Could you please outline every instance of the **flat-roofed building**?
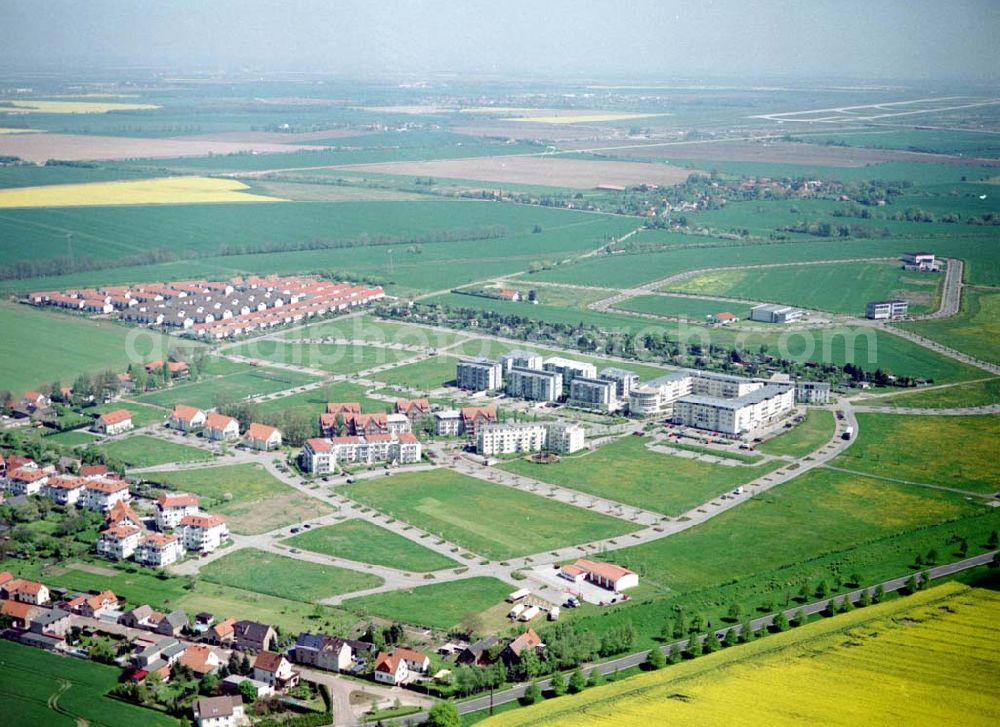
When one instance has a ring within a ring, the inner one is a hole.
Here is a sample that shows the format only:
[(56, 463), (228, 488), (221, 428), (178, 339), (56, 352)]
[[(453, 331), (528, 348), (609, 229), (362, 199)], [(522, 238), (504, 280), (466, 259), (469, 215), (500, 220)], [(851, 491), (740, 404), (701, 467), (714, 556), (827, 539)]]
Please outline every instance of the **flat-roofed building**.
[(825, 404), (830, 402), (831, 384), (825, 382), (797, 381), (795, 384), (795, 400), (799, 402), (814, 404)]
[(536, 353), (523, 350), (514, 350), (500, 356), (499, 361), (503, 368), (505, 374), (515, 367), (536, 370), (541, 370), (543, 366), (543, 357)]
[(568, 386), (574, 378), (578, 377), (589, 378), (596, 378), (597, 374), (596, 366), (589, 363), (558, 357), (552, 357), (545, 360), (543, 364), (543, 369), (547, 371), (552, 371), (562, 374), (563, 386)]
[(548, 425), (547, 449), (552, 452), (563, 454), (570, 454), (585, 448), (585, 431), (578, 423), (564, 422), (555, 422)]
[(555, 401), (562, 395), (563, 387), (562, 376), (559, 372), (541, 370), (515, 366), (509, 370), (506, 376), (505, 392), (510, 396), (539, 401)]
[(620, 399), (627, 399), (632, 389), (638, 387), (640, 378), (637, 373), (616, 367), (609, 367), (600, 371), (599, 378), (615, 382), (616, 390), (616, 396)]
[(609, 411), (617, 407), (616, 385), (614, 381), (593, 378), (575, 377), (570, 384), (570, 393), (568, 403), (575, 406)]
[(880, 301), (872, 301), (867, 303), (866, 308), (866, 318), (874, 320), (898, 320), (906, 317), (908, 313), (908, 302), (900, 299)]
[(689, 372), (679, 371), (652, 380), (630, 391), (629, 398), (629, 411), (634, 416), (653, 416), (670, 413), (673, 402), (683, 396), (690, 394), (692, 390), (692, 378)]
[(484, 358), (477, 358), (473, 359), (462, 359), (457, 363), (456, 372), (456, 382), (459, 388), (475, 391), (481, 391), (496, 390), (500, 388), (502, 383), (502, 367), (500, 363)]
[(750, 314), (750, 319), (754, 321), (773, 323), (785, 323), (802, 318), (804, 311), (789, 306), (777, 304), (763, 304), (752, 307)]
[(730, 398), (694, 395), (685, 397), (673, 403), (672, 421), (676, 424), (736, 435), (752, 431), (773, 422), (794, 408), (794, 386), (769, 384), (742, 396)]
[(476, 441), (477, 453), (486, 456), (527, 452), (540, 452), (546, 447), (548, 432), (548, 428), (544, 424), (524, 423), (522, 424), (488, 424), (479, 428)]

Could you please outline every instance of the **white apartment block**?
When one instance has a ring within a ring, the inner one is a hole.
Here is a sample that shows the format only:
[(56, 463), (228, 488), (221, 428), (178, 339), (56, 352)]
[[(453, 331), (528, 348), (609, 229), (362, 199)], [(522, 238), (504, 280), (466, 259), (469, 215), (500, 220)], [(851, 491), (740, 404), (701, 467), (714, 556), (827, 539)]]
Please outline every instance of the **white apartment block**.
[(547, 371), (552, 371), (562, 374), (563, 385), (569, 385), (573, 378), (577, 377), (590, 378), (597, 378), (597, 371), (595, 366), (591, 364), (559, 357), (552, 357), (545, 360), (542, 368)]
[(217, 515), (188, 515), (182, 518), (175, 531), (185, 550), (205, 553), (215, 551), (229, 536), (228, 528), (223, 518)]
[(64, 475), (49, 478), (44, 491), (54, 504), (65, 507), (78, 504), (85, 493), (85, 479), (77, 477)]
[(381, 462), (395, 462), (401, 464), (410, 464), (419, 462), (422, 454), (421, 444), (411, 432), (402, 432), (396, 435), (384, 434), (375, 434), (364, 436), (344, 436), (327, 439), (317, 438), (307, 440), (300, 454), (300, 466), (304, 471), (318, 475), (327, 474), (336, 470), (338, 464), (373, 464)]
[(300, 466), (304, 471), (319, 475), (329, 474), (336, 469), (336, 458), (333, 452), (331, 440), (322, 438), (311, 438), (306, 441), (300, 454)]
[(502, 383), (502, 364), (485, 358), (476, 358), (474, 359), (463, 359), (458, 362), (456, 370), (456, 382), (459, 388), (476, 391), (498, 390)]
[(395, 413), (386, 415), (386, 424), (390, 435), (396, 435), (411, 431), (411, 423), (410, 419), (407, 415), (399, 413)]
[(543, 357), (539, 354), (523, 350), (513, 350), (501, 356), (499, 360), (502, 366), (504, 374), (509, 373), (514, 367), (535, 370), (541, 370), (543, 367)]
[(115, 560), (123, 560), (132, 556), (139, 545), (143, 532), (138, 528), (126, 525), (119, 525), (107, 529), (101, 532), (98, 538), (96, 546), (98, 555)]
[(457, 436), (461, 434), (463, 429), (463, 422), (461, 414), (458, 410), (442, 410), (433, 413), (435, 428), (435, 433), (439, 436)]
[(89, 511), (107, 513), (117, 502), (127, 502), (131, 499), (127, 483), (121, 480), (97, 479), (90, 480), (85, 484), (84, 505)]
[(540, 370), (516, 366), (509, 369), (506, 377), (505, 392), (510, 396), (531, 400), (544, 401), (556, 401), (562, 394), (563, 386), (561, 374), (557, 372)]
[(575, 406), (609, 411), (617, 408), (616, 386), (615, 381), (580, 377), (574, 377), (570, 384), (570, 392), (568, 403)]
[(639, 386), (639, 376), (635, 373), (621, 368), (609, 367), (600, 371), (599, 378), (615, 382), (616, 390), (615, 395), (620, 399), (627, 399), (631, 391)]
[(163, 567), (175, 563), (183, 557), (184, 552), (182, 542), (178, 536), (159, 533), (149, 533), (141, 541), (135, 551), (134, 556), (137, 563), (152, 567)]
[(477, 435), (477, 453), (486, 456), (527, 452), (539, 452), (547, 446), (548, 428), (545, 424), (522, 423), (524, 424), (490, 424), (482, 426)]
[(161, 532), (174, 529), (186, 515), (199, 514), (199, 500), (197, 496), (185, 493), (167, 493), (162, 495), (157, 499), (155, 507), (155, 518), (157, 527)]
[(585, 431), (579, 424), (566, 422), (556, 422), (547, 425), (548, 429), (547, 448), (553, 452), (563, 454), (570, 454), (585, 448)]
[(773, 422), (794, 408), (794, 386), (769, 384), (737, 398), (720, 398), (694, 395), (683, 398), (674, 403), (672, 421), (676, 424), (736, 435), (752, 431)]
[(629, 411), (634, 416), (652, 416), (668, 413), (674, 401), (691, 393), (692, 381), (691, 375), (685, 371), (679, 371), (653, 380), (632, 390), (629, 395)]
[(814, 404), (824, 404), (829, 403), (831, 392), (831, 384), (823, 382), (797, 381), (795, 384), (795, 399), (800, 402)]

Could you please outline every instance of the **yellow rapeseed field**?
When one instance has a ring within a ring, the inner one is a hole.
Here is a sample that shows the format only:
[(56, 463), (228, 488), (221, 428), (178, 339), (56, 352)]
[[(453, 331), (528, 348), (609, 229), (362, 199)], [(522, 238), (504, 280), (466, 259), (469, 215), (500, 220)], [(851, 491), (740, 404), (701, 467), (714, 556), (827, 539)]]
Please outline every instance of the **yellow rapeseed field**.
[(97, 206), (120, 205), (178, 204), (236, 202), (274, 202), (287, 201), (280, 198), (245, 192), (249, 186), (235, 180), (192, 176), (181, 176), (140, 180), (40, 186), (0, 190), (0, 208)]
[(1000, 614), (1000, 593), (951, 583), (873, 607), (869, 607), (623, 681), (500, 715), (482, 723), (490, 727), (540, 725), (555, 727), (645, 725), (767, 725), (772, 726), (812, 724), (835, 725), (887, 724), (924, 725), (1000, 725), (1000, 644), (995, 630)]
[(7, 111), (14, 113), (90, 114), (105, 113), (112, 111), (137, 110), (151, 110), (160, 108), (160, 106), (151, 104), (112, 102), (71, 101), (31, 100), (15, 100), (8, 102), (13, 108), (0, 105), (0, 112)]

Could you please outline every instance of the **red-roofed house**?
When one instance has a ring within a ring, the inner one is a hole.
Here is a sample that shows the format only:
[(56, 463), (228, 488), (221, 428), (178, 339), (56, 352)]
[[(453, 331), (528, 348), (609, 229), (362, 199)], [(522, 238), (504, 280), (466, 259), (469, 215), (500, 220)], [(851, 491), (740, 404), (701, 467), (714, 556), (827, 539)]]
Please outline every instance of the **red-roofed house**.
[(262, 651), (256, 658), (253, 667), (255, 680), (265, 683), (278, 690), (294, 687), (299, 683), (299, 673), (292, 670), (291, 663), (284, 655), (268, 651)]
[(721, 312), (708, 316), (709, 322), (717, 324), (728, 325), (738, 320), (738, 317), (731, 313), (727, 312)]
[(80, 477), (61, 475), (49, 479), (45, 488), (46, 495), (57, 505), (65, 507), (77, 504), (84, 492), (86, 480)]
[(8, 473), (7, 477), (8, 481), (8, 488), (12, 495), (38, 495), (49, 479), (47, 473), (35, 467), (21, 467)]
[(98, 555), (115, 560), (123, 560), (132, 556), (139, 545), (143, 532), (138, 528), (125, 525), (109, 527), (100, 533), (96, 545)]
[(196, 495), (185, 493), (166, 493), (159, 496), (155, 506), (155, 516), (157, 528), (161, 531), (172, 530), (178, 525), (184, 516), (198, 514), (199, 510), (199, 500)]
[(461, 409), (462, 425), (462, 432), (473, 439), (478, 433), (479, 428), (487, 424), (492, 424), (497, 422), (497, 415), (495, 406), (492, 405), (484, 407), (466, 407)]
[(514, 302), (519, 301), (521, 297), (519, 291), (511, 289), (501, 289), (497, 295), (501, 298)]
[(27, 391), (21, 399), (21, 404), (31, 412), (48, 407), (51, 403), (49, 397), (36, 391)]
[(276, 428), (268, 425), (257, 423), (251, 423), (248, 428), (246, 436), (247, 444), (250, 448), (260, 451), (270, 451), (281, 447), (282, 441), (282, 436), (280, 431)]
[(99, 477), (103, 477), (109, 474), (109, 471), (106, 465), (99, 464), (81, 466), (79, 470), (79, 475), (84, 478), (90, 479)]
[(404, 659), (394, 653), (379, 652), (377, 656), (374, 671), (374, 679), (378, 682), (395, 686), (405, 682), (409, 674), (407, 665)]
[(45, 611), (37, 606), (24, 602), (8, 600), (4, 601), (0, 605), (0, 615), (10, 618), (12, 627), (19, 630), (28, 630), (34, 618)]
[(175, 535), (160, 533), (148, 533), (140, 542), (135, 552), (135, 560), (141, 564), (152, 567), (164, 567), (178, 561), (183, 555), (183, 547), (179, 538)]
[(212, 625), (205, 634), (205, 640), (209, 643), (217, 645), (231, 644), (235, 637), (234, 631), (235, 619), (229, 618)]
[(429, 669), (430, 661), (426, 655), (406, 648), (396, 648), (393, 653), (404, 660), (409, 671), (424, 674)]
[(179, 659), (177, 663), (189, 667), (197, 678), (201, 678), (207, 674), (215, 672), (221, 664), (221, 660), (217, 654), (207, 645), (201, 644), (194, 644), (187, 647)]
[(213, 412), (209, 412), (206, 417), (205, 428), (205, 436), (209, 439), (217, 441), (230, 441), (239, 438), (239, 423), (235, 418)]
[(326, 414), (342, 414), (346, 416), (352, 414), (357, 414), (361, 413), (361, 407), (359, 402), (333, 402), (326, 404)]
[(356, 435), (387, 434), (389, 431), (388, 426), (387, 415), (383, 412), (378, 413), (364, 414), (354, 414), (350, 416), (346, 416), (346, 422), (349, 434)]
[(80, 607), (79, 611), (80, 615), (87, 617), (96, 618), (117, 608), (119, 600), (113, 592), (109, 591), (105, 591), (97, 595), (86, 597)]
[(519, 664), (523, 654), (527, 651), (531, 650), (538, 653), (545, 647), (540, 638), (534, 630), (529, 628), (526, 632), (520, 635), (509, 643), (500, 653), (500, 660), (509, 668)]
[(117, 501), (111, 508), (105, 518), (105, 527), (117, 526), (121, 525), (143, 529), (144, 525), (143, 521), (127, 502), (123, 501)]
[(97, 432), (110, 436), (116, 435), (129, 430), (133, 429), (132, 416), (131, 412), (126, 409), (119, 409), (102, 414), (96, 419), (92, 429)]
[(224, 519), (217, 515), (186, 515), (180, 521), (174, 533), (181, 539), (185, 550), (205, 553), (214, 551), (230, 536)]
[(8, 599), (36, 605), (44, 605), (50, 601), (50, 596), (48, 588), (43, 584), (36, 582), (17, 578), (9, 581), (2, 587)]
[(330, 440), (319, 438), (312, 438), (305, 441), (300, 457), (300, 465), (305, 472), (322, 475), (332, 472), (336, 464), (336, 458)]
[(637, 586), (639, 581), (637, 574), (626, 568), (612, 564), (580, 559), (573, 564), (561, 567), (560, 575), (575, 582), (580, 582), (582, 573), (585, 579), (602, 587), (616, 592)]
[(126, 502), (130, 499), (130, 495), (127, 483), (121, 480), (105, 479), (92, 479), (85, 484), (85, 507), (94, 512), (109, 512), (117, 502)]
[(171, 428), (178, 429), (187, 432), (195, 431), (200, 429), (205, 426), (207, 418), (205, 412), (197, 408), (181, 404), (177, 404), (174, 408), (168, 423)]
[(397, 399), (395, 403), (395, 412), (407, 416), (413, 426), (431, 413), (431, 405), (427, 399)]

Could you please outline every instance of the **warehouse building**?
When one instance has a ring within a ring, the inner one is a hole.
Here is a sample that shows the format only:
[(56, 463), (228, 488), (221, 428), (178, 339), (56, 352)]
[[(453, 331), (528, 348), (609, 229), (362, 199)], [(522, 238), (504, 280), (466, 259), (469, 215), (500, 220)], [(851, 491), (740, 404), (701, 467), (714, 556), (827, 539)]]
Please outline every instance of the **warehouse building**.
[(750, 314), (750, 320), (769, 323), (785, 323), (802, 318), (804, 311), (784, 305), (776, 304), (762, 304), (752, 308)]
[(484, 358), (461, 359), (457, 364), (456, 381), (459, 388), (474, 391), (498, 390), (502, 383), (502, 367), (500, 363)]
[(906, 252), (901, 257), (904, 269), (910, 271), (935, 272), (939, 270), (939, 264), (934, 253), (924, 252)]
[(514, 366), (507, 372), (505, 391), (508, 395), (530, 400), (545, 401), (555, 401), (562, 395), (563, 385), (561, 373)]
[(867, 303), (866, 308), (866, 318), (873, 320), (898, 320), (906, 317), (908, 313), (908, 302), (904, 300), (896, 299), (895, 300), (879, 301), (872, 301)]

